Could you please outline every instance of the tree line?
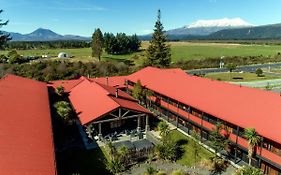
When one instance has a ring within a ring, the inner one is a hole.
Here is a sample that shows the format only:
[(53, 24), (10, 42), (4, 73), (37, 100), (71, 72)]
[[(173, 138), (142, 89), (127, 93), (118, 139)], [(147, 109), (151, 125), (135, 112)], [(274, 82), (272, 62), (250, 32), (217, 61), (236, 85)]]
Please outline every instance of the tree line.
[(6, 42), (3, 46), (5, 50), (9, 50), (13, 49), (20, 50), (42, 49), (50, 49), (69, 48), (88, 48), (91, 46), (91, 42), (89, 41), (84, 41), (71, 40), (67, 41), (12, 41)]
[(36, 61), (31, 63), (19, 64), (0, 64), (0, 78), (7, 73), (25, 77), (30, 78), (41, 81), (47, 81), (65, 79), (72, 79), (76, 78), (80, 76), (88, 76), (93, 77), (106, 76), (123, 75), (131, 73), (131, 68), (123, 62), (107, 62), (103, 61), (97, 62), (80, 62), (82, 61), (77, 62), (63, 61), (57, 60), (55, 61)]
[(133, 36), (128, 36), (124, 33), (118, 33), (115, 35), (112, 33), (104, 33), (103, 35), (101, 31), (98, 27), (93, 34), (92, 39), (92, 56), (94, 57), (98, 57), (99, 61), (102, 54), (103, 50), (109, 54), (117, 55), (118, 54), (125, 54), (138, 51), (139, 50), (141, 46), (141, 42), (138, 38), (136, 34), (132, 35)]

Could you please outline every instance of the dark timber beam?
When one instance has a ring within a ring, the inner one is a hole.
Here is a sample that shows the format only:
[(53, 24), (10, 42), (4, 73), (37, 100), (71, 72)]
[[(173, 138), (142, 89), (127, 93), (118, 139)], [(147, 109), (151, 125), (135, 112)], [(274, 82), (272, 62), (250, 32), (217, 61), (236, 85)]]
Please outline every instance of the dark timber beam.
[(124, 117), (131, 111), (129, 110), (127, 110), (121, 117), (123, 118)]
[(116, 118), (118, 118), (120, 117), (112, 113), (108, 114)]
[(102, 138), (102, 128), (101, 127), (102, 123), (100, 123), (98, 124), (99, 132), (98, 137), (100, 141)]
[(137, 132), (140, 132), (141, 130), (141, 116), (138, 116), (137, 121)]
[(149, 122), (149, 117), (150, 116), (146, 115), (146, 123), (145, 130), (147, 133), (150, 129)]
[(235, 164), (237, 160), (237, 155), (238, 143), (239, 129), (240, 129), (238, 125), (237, 127), (237, 131), (235, 145)]
[(107, 122), (116, 121), (124, 119), (137, 118), (135, 117), (144, 116), (147, 114), (135, 114), (137, 115), (126, 116), (128, 117), (123, 117), (120, 119), (117, 117), (118, 118), (104, 120), (93, 122), (93, 124), (103, 123)]

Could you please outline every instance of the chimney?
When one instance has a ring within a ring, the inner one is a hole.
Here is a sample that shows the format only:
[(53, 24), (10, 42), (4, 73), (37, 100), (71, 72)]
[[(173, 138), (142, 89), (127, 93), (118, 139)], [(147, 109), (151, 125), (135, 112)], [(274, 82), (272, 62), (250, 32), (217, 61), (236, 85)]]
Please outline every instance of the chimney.
[(109, 78), (107, 77), (106, 76), (106, 81), (108, 87), (109, 82)]
[(118, 89), (116, 87), (116, 90), (115, 95), (117, 99), (118, 97)]

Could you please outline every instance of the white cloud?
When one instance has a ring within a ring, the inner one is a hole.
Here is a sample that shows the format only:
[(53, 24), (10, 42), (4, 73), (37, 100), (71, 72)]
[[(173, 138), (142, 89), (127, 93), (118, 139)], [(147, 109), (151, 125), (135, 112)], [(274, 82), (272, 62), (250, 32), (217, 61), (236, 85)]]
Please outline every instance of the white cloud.
[(107, 11), (108, 9), (101, 7), (96, 6), (92, 7), (51, 7), (50, 9), (56, 10), (69, 11)]
[(30, 26), (34, 24), (31, 23), (25, 22), (19, 22), (9, 21), (9, 25), (18, 26), (24, 26), (22, 25), (28, 26), (26, 25)]
[(153, 30), (149, 29), (145, 29), (138, 32), (139, 35), (144, 35), (149, 34), (153, 32)]
[(248, 22), (247, 22), (240, 18), (231, 18), (233, 19), (226, 18), (221, 18), (223, 19), (204, 20), (199, 20), (185, 27), (189, 28), (206, 27), (241, 27), (252, 26), (254, 25)]

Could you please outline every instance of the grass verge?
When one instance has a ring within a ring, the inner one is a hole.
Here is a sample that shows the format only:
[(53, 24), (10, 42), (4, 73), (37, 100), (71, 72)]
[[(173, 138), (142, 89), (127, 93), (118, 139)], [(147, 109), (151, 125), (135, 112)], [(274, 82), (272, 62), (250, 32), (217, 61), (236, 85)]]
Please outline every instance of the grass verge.
[(206, 78), (209, 78), (215, 80), (227, 81), (234, 82), (241, 82), (254, 81), (263, 80), (276, 79), (281, 77), (265, 75), (259, 77), (254, 73), (246, 73), (230, 72), (232, 73), (226, 72), (228, 73), (210, 73), (205, 75)]

